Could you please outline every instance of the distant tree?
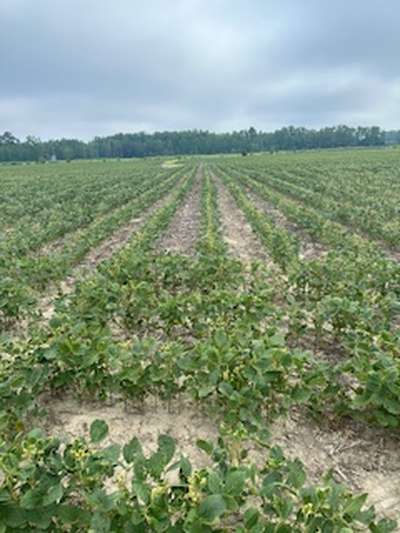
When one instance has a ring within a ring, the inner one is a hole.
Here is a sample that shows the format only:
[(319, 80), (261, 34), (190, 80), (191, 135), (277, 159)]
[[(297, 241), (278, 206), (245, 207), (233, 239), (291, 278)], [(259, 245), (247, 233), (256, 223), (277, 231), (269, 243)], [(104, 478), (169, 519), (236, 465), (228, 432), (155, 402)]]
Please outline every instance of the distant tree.
[(120, 133), (106, 137), (96, 137), (88, 143), (74, 139), (56, 139), (42, 142), (38, 137), (29, 136), (21, 143), (9, 130), (0, 135), (0, 161), (36, 161), (50, 158), (54, 154), (58, 160), (69, 160), (91, 158), (122, 158), (186, 154), (249, 153), (256, 151), (269, 151), (331, 148), (351, 146), (380, 146), (386, 144), (400, 142), (400, 131), (385, 132), (376, 126), (352, 128), (345, 125), (340, 125), (322, 128), (318, 130), (287, 126), (273, 132), (258, 131), (253, 127), (243, 130), (217, 134), (209, 131), (195, 130), (148, 133), (142, 132), (124, 134)]
[(38, 137), (33, 136), (29, 135), (26, 138), (26, 144), (30, 146), (35, 146), (41, 144), (41, 139)]
[(0, 136), (0, 144), (5, 145), (12, 145), (17, 144), (20, 142), (17, 137), (14, 136), (11, 132), (7, 131), (6, 131), (1, 135)]

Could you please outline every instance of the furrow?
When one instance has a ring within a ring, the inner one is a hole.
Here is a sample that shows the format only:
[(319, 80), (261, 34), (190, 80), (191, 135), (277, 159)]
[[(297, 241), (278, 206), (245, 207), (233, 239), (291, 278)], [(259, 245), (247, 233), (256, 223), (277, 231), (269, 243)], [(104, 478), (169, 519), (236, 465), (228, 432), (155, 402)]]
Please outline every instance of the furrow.
[(247, 221), (245, 216), (236, 204), (235, 200), (222, 183), (220, 179), (213, 175), (211, 175), (216, 185), (218, 193), (218, 201), (224, 239), (227, 243), (231, 254), (246, 263), (257, 260), (272, 264), (261, 242)]
[(153, 214), (167, 204), (173, 194), (173, 191), (157, 201), (150, 207), (142, 212), (142, 217), (132, 219), (129, 223), (121, 228), (105, 241), (98, 247), (91, 250), (85, 257), (83, 261), (76, 265), (69, 276), (49, 290), (45, 297), (40, 300), (38, 305), (38, 309), (45, 321), (50, 320), (54, 314), (55, 308), (55, 301), (58, 296), (70, 294), (78, 281), (83, 279), (92, 273), (92, 272), (100, 263), (109, 259), (123, 248)]
[(197, 171), (193, 188), (190, 190), (184, 203), (181, 209), (178, 210), (166, 232), (162, 236), (157, 246), (159, 250), (191, 256), (194, 255), (200, 228), (200, 204), (201, 190), (203, 178), (203, 169), (201, 164)]

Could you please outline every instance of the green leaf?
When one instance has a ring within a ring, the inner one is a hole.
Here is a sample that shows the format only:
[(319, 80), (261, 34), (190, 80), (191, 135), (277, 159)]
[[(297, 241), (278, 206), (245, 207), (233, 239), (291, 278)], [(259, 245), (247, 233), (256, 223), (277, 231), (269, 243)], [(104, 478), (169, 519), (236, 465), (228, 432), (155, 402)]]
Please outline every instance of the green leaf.
[(234, 392), (232, 385), (226, 382), (221, 382), (219, 385), (218, 389), (221, 394), (226, 397), (230, 398)]
[(0, 523), (4, 523), (12, 528), (22, 528), (26, 524), (27, 516), (27, 512), (22, 509), (21, 506), (1, 506)]
[(103, 457), (112, 463), (117, 463), (118, 460), (120, 455), (121, 449), (120, 445), (118, 444), (112, 444), (103, 450)]
[[(0, 504), (4, 504), (12, 501), (12, 497), (8, 490), (0, 489)], [(0, 480), (3, 473), (2, 469), (1, 471), (0, 469)]]
[(128, 463), (132, 463), (134, 462), (136, 457), (143, 457), (143, 453), (142, 448), (140, 442), (137, 438), (138, 437), (134, 437), (130, 442), (123, 447), (123, 456), (126, 462)]
[(132, 483), (132, 487), (136, 495), (145, 505), (148, 503), (150, 496), (150, 490), (146, 483), (144, 482), (139, 481), (135, 481)]
[(217, 472), (216, 472), (211, 471), (209, 475), (208, 480), (208, 487), (211, 493), (220, 493), (222, 489), (222, 486), (221, 479)]
[(198, 448), (199, 448), (209, 455), (211, 455), (213, 452), (213, 446), (211, 442), (202, 439), (198, 439), (196, 442)]
[(179, 467), (181, 472), (183, 476), (187, 478), (191, 475), (192, 471), (192, 467), (190, 462), (186, 457), (182, 456), (180, 460)]
[(382, 409), (377, 410), (373, 411), (379, 424), (380, 424), (385, 427), (397, 427), (399, 424), (399, 417), (394, 415), (392, 415)]
[(292, 486), (297, 489), (301, 488), (304, 484), (306, 480), (306, 474), (303, 467), (302, 463), (298, 460), (294, 460), (288, 464), (288, 483)]
[(107, 512), (114, 508), (115, 504), (114, 500), (112, 496), (107, 494), (103, 489), (95, 489), (93, 493), (88, 497), (88, 500), (94, 508), (102, 509), (100, 510)]
[(38, 526), (33, 530), (48, 530), (53, 518), (55, 506), (52, 506), (45, 509), (41, 508), (36, 509), (29, 512), (29, 514), (27, 518), (29, 523), (33, 526)]
[(255, 508), (251, 508), (247, 509), (244, 514), (244, 523), (247, 529), (250, 529), (256, 525), (259, 519), (259, 511)]
[(147, 468), (149, 473), (155, 478), (159, 478), (161, 475), (167, 463), (166, 464), (165, 458), (161, 452), (157, 451), (146, 461)]
[(175, 452), (176, 446), (175, 440), (171, 437), (167, 435), (160, 435), (158, 439), (158, 452), (164, 456), (165, 460), (165, 464), (167, 464), (171, 461), (173, 457)]
[(212, 523), (223, 515), (226, 509), (226, 505), (223, 496), (218, 494), (214, 494), (207, 497), (203, 500), (198, 509), (198, 513), (201, 518), (207, 525)]
[(43, 506), (51, 505), (52, 504), (60, 501), (63, 495), (63, 488), (60, 482), (58, 484), (51, 486), (48, 490), (42, 502)]
[(246, 473), (242, 471), (235, 471), (233, 472), (229, 472), (226, 479), (226, 483), (225, 487), (227, 492), (234, 496), (239, 496), (243, 491), (246, 479)]
[(264, 478), (262, 482), (262, 487), (260, 491), (260, 495), (267, 498), (271, 498), (276, 489), (278, 483), (281, 482), (282, 477), (280, 473), (276, 471), (272, 471), (267, 474)]
[(292, 399), (298, 402), (303, 402), (307, 401), (311, 397), (312, 391), (303, 387), (298, 386), (293, 389), (292, 395)]
[(384, 396), (383, 399), (383, 404), (385, 408), (390, 414), (395, 415), (400, 415), (400, 402), (396, 399), (391, 398), (388, 396)]
[(229, 339), (224, 330), (217, 330), (214, 336), (215, 343), (218, 348), (221, 349), (228, 345), (229, 343)]
[(31, 510), (41, 504), (42, 500), (42, 494), (38, 488), (34, 489), (29, 489), (22, 497), (20, 501), (20, 504), (23, 509)]
[(360, 512), (367, 499), (367, 494), (362, 494), (360, 495), (352, 498), (350, 502), (348, 503), (344, 509), (344, 513), (348, 515), (353, 516)]
[(72, 524), (78, 520), (80, 511), (78, 508), (71, 505), (61, 505), (57, 507), (57, 516), (66, 524)]
[(95, 512), (92, 518), (91, 523), (91, 530), (97, 533), (106, 533), (110, 531), (111, 531), (111, 522), (109, 518), (99, 512)]
[(44, 434), (42, 429), (38, 428), (34, 428), (28, 433), (27, 437), (30, 438), (39, 439), (44, 437)]
[(210, 386), (203, 386), (198, 389), (198, 397), (200, 398), (204, 398), (209, 395), (214, 391), (215, 387), (212, 385)]
[(274, 335), (268, 339), (268, 341), (271, 346), (278, 347), (284, 347), (285, 345), (285, 339), (283, 335), (281, 334), (276, 334)]
[(107, 424), (103, 420), (99, 420), (97, 419), (91, 424), (90, 431), (90, 436), (91, 440), (93, 443), (97, 443), (101, 441), (108, 435), (109, 429)]
[(370, 530), (374, 533), (389, 533), (396, 530), (398, 525), (397, 522), (391, 519), (381, 519), (376, 526), (374, 525), (370, 525)]

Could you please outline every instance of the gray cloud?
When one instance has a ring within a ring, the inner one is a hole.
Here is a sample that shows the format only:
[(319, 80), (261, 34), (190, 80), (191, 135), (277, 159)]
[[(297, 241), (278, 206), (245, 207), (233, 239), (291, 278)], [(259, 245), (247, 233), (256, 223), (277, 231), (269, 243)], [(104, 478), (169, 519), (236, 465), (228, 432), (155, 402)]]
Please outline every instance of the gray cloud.
[(8, 129), (20, 135), (89, 137), (123, 131), (194, 128), (221, 130), (253, 126), (266, 130), (290, 124), (316, 127), (332, 123), (371, 124), (400, 128), (400, 73), (398, 65), (400, 6), (395, 0), (363, 0), (324, 2), (313, 0), (248, 1), (242, 0), (149, 0), (142, 2), (131, 0), (0, 0), (0, 131)]

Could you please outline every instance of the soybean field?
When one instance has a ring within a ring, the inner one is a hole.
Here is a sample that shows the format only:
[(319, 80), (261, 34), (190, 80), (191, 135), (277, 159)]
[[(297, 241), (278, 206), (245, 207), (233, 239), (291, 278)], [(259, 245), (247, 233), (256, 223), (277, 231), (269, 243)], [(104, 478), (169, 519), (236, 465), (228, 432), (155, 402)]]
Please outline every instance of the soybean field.
[(400, 151), (394, 150), (352, 150), (104, 161), (80, 161), (0, 166), (0, 533), (30, 531), (75, 532), (247, 532), (258, 533), (396, 531), (400, 526)]

